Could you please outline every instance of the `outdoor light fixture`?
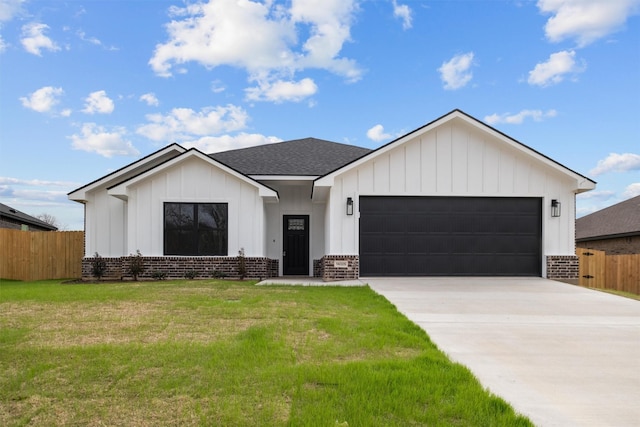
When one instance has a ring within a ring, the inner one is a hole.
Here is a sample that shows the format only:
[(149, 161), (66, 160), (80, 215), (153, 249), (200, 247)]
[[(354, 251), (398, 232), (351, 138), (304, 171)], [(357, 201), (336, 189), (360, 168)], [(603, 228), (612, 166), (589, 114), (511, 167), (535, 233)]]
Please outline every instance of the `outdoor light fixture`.
[(351, 215), (353, 215), (353, 199), (350, 197), (347, 198), (346, 207), (346, 214), (350, 216)]
[(551, 202), (551, 216), (554, 217), (560, 217), (561, 215), (561, 203), (556, 199), (552, 199)]

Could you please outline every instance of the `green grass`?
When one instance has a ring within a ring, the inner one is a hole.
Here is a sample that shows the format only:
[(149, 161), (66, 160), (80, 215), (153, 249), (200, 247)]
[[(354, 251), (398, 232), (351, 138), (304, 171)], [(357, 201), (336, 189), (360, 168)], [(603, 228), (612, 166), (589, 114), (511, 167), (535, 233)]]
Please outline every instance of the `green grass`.
[(251, 282), (209, 281), (176, 281), (90, 284), (63, 284), (58, 281), (34, 282), (0, 282), (0, 426), (117, 425), (332, 426), (340, 425), (357, 426), (531, 426), (526, 418), (516, 415), (511, 407), (483, 389), (466, 368), (450, 362), (419, 327), (410, 322), (385, 299), (367, 288), (256, 286)]

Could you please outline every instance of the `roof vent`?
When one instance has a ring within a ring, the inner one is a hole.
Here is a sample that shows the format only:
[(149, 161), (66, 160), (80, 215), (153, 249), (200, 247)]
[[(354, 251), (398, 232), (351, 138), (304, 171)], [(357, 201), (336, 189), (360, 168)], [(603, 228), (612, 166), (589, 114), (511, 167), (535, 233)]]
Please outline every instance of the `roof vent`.
[(12, 213), (16, 213), (16, 210), (12, 208), (8, 210)]

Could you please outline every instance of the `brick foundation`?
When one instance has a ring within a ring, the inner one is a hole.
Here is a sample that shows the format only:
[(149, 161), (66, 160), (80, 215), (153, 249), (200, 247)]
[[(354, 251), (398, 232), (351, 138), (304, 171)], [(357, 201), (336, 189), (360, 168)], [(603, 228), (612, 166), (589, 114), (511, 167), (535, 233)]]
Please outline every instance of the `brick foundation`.
[(322, 259), (315, 259), (317, 260), (313, 260), (313, 277), (314, 277), (318, 278), (323, 276), (323, 266)]
[[(235, 279), (240, 277), (238, 269), (239, 264), (238, 257), (143, 257), (144, 267), (143, 273), (139, 275), (139, 279), (152, 279), (155, 272), (163, 272), (166, 279), (177, 279), (184, 278), (193, 271), (197, 272), (196, 278), (210, 278), (221, 277)], [(260, 279), (278, 276), (279, 264), (278, 260), (261, 257), (245, 257), (246, 270), (245, 278)], [(133, 278), (128, 271), (129, 263), (129, 257), (102, 257), (108, 266), (102, 279), (120, 280)], [(92, 263), (93, 257), (83, 258), (82, 265), (82, 278), (86, 280), (94, 279), (92, 272)]]
[(577, 256), (550, 255), (546, 257), (547, 269), (547, 278), (557, 280), (574, 280), (578, 279), (579, 273), (579, 260)]
[[(354, 280), (359, 278), (359, 255), (325, 255), (320, 261), (320, 266), (323, 280), (326, 281), (349, 280)], [(344, 262), (347, 266), (341, 266)], [(314, 266), (314, 275), (315, 273), (315, 264)]]

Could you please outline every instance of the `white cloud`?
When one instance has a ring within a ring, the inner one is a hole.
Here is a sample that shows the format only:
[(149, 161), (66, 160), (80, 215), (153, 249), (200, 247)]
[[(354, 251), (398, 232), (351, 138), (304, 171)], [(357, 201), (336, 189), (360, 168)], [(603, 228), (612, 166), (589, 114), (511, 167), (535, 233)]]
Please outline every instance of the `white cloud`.
[(500, 123), (513, 124), (522, 124), (526, 118), (532, 118), (534, 121), (539, 122), (547, 118), (557, 117), (557, 111), (552, 109), (547, 111), (537, 110), (523, 110), (515, 114), (506, 113), (500, 114), (495, 113), (489, 116), (485, 116), (484, 121), (489, 124), (492, 125)]
[(45, 86), (33, 92), (27, 97), (21, 97), (20, 100), (23, 106), (32, 110), (43, 113), (51, 111), (55, 105), (59, 104), (59, 97), (63, 95), (64, 92), (62, 88), (57, 88), (50, 86)]
[(0, 3), (0, 22), (6, 22), (11, 20), (22, 10), (22, 4), (26, 1), (22, 0), (2, 0)]
[(640, 196), (640, 183), (633, 183), (629, 185), (628, 185), (625, 190), (623, 194), (624, 200), (638, 196)]
[(114, 108), (114, 102), (107, 96), (105, 90), (93, 92), (85, 99), (85, 107), (82, 111), (88, 114), (93, 114), (97, 113), (104, 114), (109, 114), (113, 112)]
[(294, 0), (290, 6), (270, 1), (264, 3), (248, 0), (211, 0), (207, 3), (191, 4), (183, 8), (171, 7), (170, 11), (174, 19), (166, 25), (169, 41), (157, 45), (149, 64), (158, 75), (171, 76), (174, 67), (189, 62), (196, 62), (210, 69), (224, 64), (246, 69), (250, 80), (269, 83), (280, 80), (291, 79), (296, 73), (308, 68), (323, 69), (345, 77), (349, 81), (357, 81), (363, 73), (353, 60), (339, 56), (343, 46), (350, 38), (350, 28), (354, 13), (357, 8), (355, 0)]
[(35, 22), (32, 23), (26, 24), (22, 27), (22, 35), (21, 42), (26, 51), (35, 55), (41, 56), (41, 50), (57, 51), (61, 49), (57, 44), (43, 33), (50, 27), (48, 25)]
[(529, 72), (528, 83), (532, 85), (543, 86), (547, 86), (561, 82), (567, 74), (576, 74), (584, 71), (587, 68), (583, 60), (581, 66), (575, 62), (575, 51), (562, 51), (551, 54), (547, 61), (536, 65), (533, 70)]
[(309, 78), (305, 78), (297, 82), (293, 81), (288, 81), (262, 82), (256, 87), (249, 88), (245, 89), (246, 95), (248, 100), (257, 101), (269, 101), (279, 103), (286, 101), (298, 102), (303, 100), (308, 97), (313, 95), (317, 92), (318, 88), (314, 81)]
[(640, 0), (539, 0), (537, 5), (541, 13), (552, 14), (545, 26), (545, 32), (548, 39), (552, 42), (558, 42), (570, 38), (576, 40), (579, 47), (583, 47), (621, 28), (624, 24), (628, 17), (638, 12), (640, 5)]
[(126, 133), (126, 129), (119, 127), (115, 127), (109, 131), (105, 127), (92, 123), (83, 123), (80, 134), (75, 134), (69, 137), (72, 141), (72, 147), (77, 150), (81, 150), (89, 152), (94, 152), (108, 158), (115, 156), (136, 156), (140, 154), (138, 150), (133, 146), (131, 142), (125, 139)]
[(393, 0), (394, 16), (402, 19), (403, 25), (403, 29), (408, 29), (412, 28), (412, 11), (410, 7), (406, 5), (398, 5), (397, 0)]
[(454, 90), (462, 88), (472, 80), (472, 73), (470, 69), (473, 64), (474, 52), (468, 52), (468, 53), (456, 55), (448, 61), (443, 63), (441, 67), (438, 70), (444, 83), (444, 88), (448, 90)]
[(87, 37), (86, 33), (82, 30), (78, 30), (76, 33), (81, 40), (91, 44), (93, 44), (97, 46), (102, 46), (102, 42), (98, 39), (95, 37)]
[(377, 124), (371, 128), (366, 133), (368, 138), (372, 140), (377, 142), (385, 140), (392, 138), (392, 135), (384, 132), (384, 128), (381, 124)]
[(245, 110), (240, 107), (232, 105), (227, 106), (207, 107), (198, 112), (188, 108), (174, 108), (168, 115), (156, 114), (150, 114), (145, 117), (150, 123), (138, 127), (137, 133), (149, 139), (160, 142), (168, 142), (190, 140), (195, 137), (237, 131), (245, 128), (249, 117)]
[(596, 176), (610, 172), (625, 172), (629, 171), (640, 170), (640, 155), (632, 153), (616, 154), (618, 153), (610, 153), (606, 158), (599, 161), (595, 167), (589, 173), (594, 176)]
[(601, 201), (605, 201), (615, 197), (616, 193), (610, 190), (593, 190), (587, 192), (581, 193), (576, 196), (578, 200), (583, 199), (587, 199)]
[(81, 185), (81, 183), (68, 181), (54, 181), (35, 179), (24, 179), (8, 177), (0, 177), (0, 185), (15, 185), (36, 186), (40, 187), (44, 186), (51, 187), (72, 187)]
[(273, 136), (266, 136), (258, 134), (253, 134), (241, 133), (235, 136), (225, 135), (213, 137), (209, 136), (200, 138), (196, 140), (186, 142), (181, 144), (183, 146), (187, 148), (194, 147), (206, 153), (212, 153), (260, 145), (272, 143), (281, 142), (282, 140)]
[(147, 93), (140, 96), (139, 100), (145, 102), (147, 105), (152, 106), (157, 106), (159, 105), (159, 101), (155, 95), (154, 93)]
[(0, 35), (0, 53), (6, 51), (8, 45), (6, 43), (2, 37), (2, 35)]

